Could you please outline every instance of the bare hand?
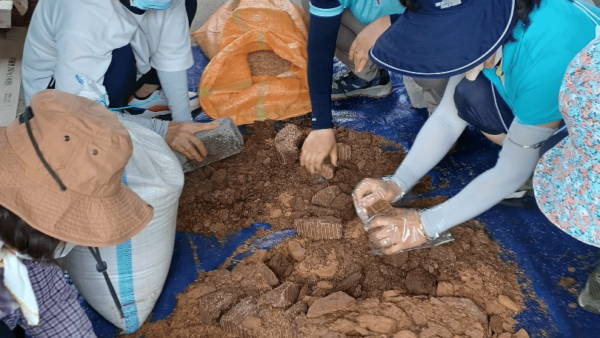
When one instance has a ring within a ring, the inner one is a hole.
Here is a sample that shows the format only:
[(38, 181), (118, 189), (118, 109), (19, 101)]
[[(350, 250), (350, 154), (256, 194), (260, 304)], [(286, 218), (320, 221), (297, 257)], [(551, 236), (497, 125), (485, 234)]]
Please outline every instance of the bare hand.
[(421, 223), (419, 211), (412, 209), (395, 208), (393, 215), (380, 216), (373, 218), (369, 224), (369, 238), (372, 244), (376, 248), (381, 248), (384, 254), (389, 255), (420, 246), (426, 243), (428, 239)]
[(375, 44), (378, 38), (389, 28), (391, 24), (389, 16), (383, 16), (372, 22), (361, 31), (355, 39), (351, 46), (349, 53), (349, 58), (354, 61), (356, 73), (361, 72), (369, 61), (369, 51)]
[(170, 121), (168, 127), (165, 141), (172, 150), (180, 153), (190, 160), (194, 160), (199, 162), (203, 160), (208, 154), (206, 149), (202, 142), (194, 135), (195, 133), (214, 129), (218, 128), (219, 124), (215, 122), (211, 123), (196, 123), (178, 122)]
[(319, 130), (314, 130), (310, 132), (302, 147), (300, 158), (300, 164), (305, 167), (310, 173), (315, 174), (320, 173), (323, 162), (327, 156), (330, 156), (331, 162), (333, 165), (337, 167), (337, 159), (338, 153), (335, 135), (333, 129), (323, 129)]

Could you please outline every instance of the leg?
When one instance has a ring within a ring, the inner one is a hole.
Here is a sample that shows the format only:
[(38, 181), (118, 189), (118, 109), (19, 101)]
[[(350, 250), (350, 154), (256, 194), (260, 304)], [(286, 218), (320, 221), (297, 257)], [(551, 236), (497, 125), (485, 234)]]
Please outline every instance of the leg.
[(129, 99), (136, 89), (136, 76), (135, 57), (130, 44), (112, 51), (112, 60), (105, 75), (103, 85), (105, 86), (110, 102), (109, 107), (114, 108), (122, 107), (126, 106), (129, 101)]
[(39, 307), (40, 319), (40, 325), (33, 327), (27, 326), (20, 309), (3, 319), (10, 328), (19, 325), (25, 329), (27, 336), (39, 338), (70, 337), (96, 338), (90, 321), (81, 307), (77, 298), (77, 294), (73, 286), (67, 284), (62, 270), (58, 266), (35, 262), (27, 261), (29, 276)]
[(508, 105), (502, 98), (490, 80), (481, 73), (474, 81), (470, 81), (465, 78), (457, 85), (454, 96), (454, 100), (458, 111), (459, 117), (478, 128), (489, 138), (494, 142), (501, 145), (514, 117), (511, 109)]
[(353, 43), (358, 35), (366, 26), (358, 21), (354, 15), (349, 9), (345, 9), (342, 15), (340, 27), (338, 33), (336, 44), (336, 57), (347, 66), (350, 71), (350, 73), (335, 80), (332, 85), (332, 100), (344, 99), (357, 96), (364, 96), (378, 98), (384, 97), (392, 93), (392, 89), (389, 74), (386, 70), (380, 69), (373, 63), (369, 60), (365, 66), (360, 72), (356, 72), (354, 61), (350, 59), (350, 50)]
[(433, 113), (441, 101), (442, 97), (444, 93), (449, 79), (448, 78), (442, 79), (425, 79), (413, 78), (414, 82), (423, 89), (423, 101), (429, 113)]
[(349, 54), (352, 44), (358, 35), (366, 26), (358, 21), (354, 15), (349, 9), (345, 9), (343, 13), (336, 43), (336, 55), (341, 62), (342, 62), (353, 72), (360, 78), (367, 81), (372, 81), (378, 74), (379, 68), (369, 60), (367, 64), (361, 72), (356, 72), (354, 61), (351, 60)]

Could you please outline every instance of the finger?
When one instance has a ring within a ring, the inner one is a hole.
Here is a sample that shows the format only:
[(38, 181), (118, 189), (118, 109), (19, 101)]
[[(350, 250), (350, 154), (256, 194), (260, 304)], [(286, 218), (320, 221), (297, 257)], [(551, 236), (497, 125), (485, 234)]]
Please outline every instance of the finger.
[(317, 161), (314, 152), (307, 155), (307, 167), (308, 171), (312, 174), (315, 174), (316, 172), (315, 168), (316, 166), (315, 162)]
[(394, 242), (394, 238), (395, 237), (386, 235), (385, 232), (380, 231), (378, 232), (374, 232), (370, 231), (369, 234), (369, 239), (372, 245), (373, 246), (377, 248), (386, 248), (391, 246), (395, 244)]
[(302, 151), (301, 149), (300, 158), (300, 165), (303, 167), (308, 167), (306, 166), (307, 158), (307, 152), (306, 152), (303, 147)]
[(208, 154), (207, 150), (204, 145), (202, 141), (195, 137), (193, 137), (189, 139), (189, 140), (197, 150), (198, 150), (201, 155), (201, 156), (206, 157)]
[(194, 127), (195, 132), (213, 130), (219, 127), (220, 124), (217, 122), (212, 122), (210, 123), (194, 123), (192, 124)]
[(367, 63), (369, 59), (368, 57), (368, 53), (361, 53), (360, 58), (358, 61), (358, 64), (355, 60), (355, 64), (357, 64), (358, 71), (359, 72), (361, 72), (363, 70)]
[(375, 216), (369, 223), (369, 228), (372, 229), (379, 228), (383, 228), (388, 226), (392, 226), (394, 225), (396, 220), (393, 217), (389, 216)]
[(193, 160), (200, 162), (201, 162), (203, 158), (198, 150), (192, 145), (191, 145), (185, 150), (189, 153)]
[(386, 229), (386, 228), (381, 227), (379, 228), (375, 228), (369, 229), (368, 235), (370, 240), (374, 242), (377, 241), (381, 241), (387, 238), (391, 237), (389, 233)]
[(372, 186), (371, 179), (364, 179), (356, 186), (352, 194), (353, 200), (354, 198), (355, 205), (359, 205), (362, 206), (362, 200), (364, 196), (370, 194)]
[(334, 144), (334, 145), (329, 155), (330, 157), (331, 163), (336, 167), (337, 167), (338, 159), (338, 151), (337, 144)]
[(313, 167), (314, 173), (318, 174), (322, 172), (322, 166), (326, 156), (327, 156), (326, 152), (325, 154), (317, 153), (313, 161)]
[(185, 156), (188, 160), (194, 160), (193, 156), (188, 152), (185, 150), (183, 149), (179, 151), (178, 152)]
[(404, 250), (408, 249), (404, 243), (395, 243), (390, 246), (386, 248), (383, 248), (382, 252), (386, 255), (391, 255), (396, 254)]
[(362, 65), (363, 61), (362, 62), (364, 54), (361, 49), (359, 51), (355, 53), (354, 64), (355, 62), (355, 71), (357, 72), (361, 72), (364, 67), (364, 65)]
[(350, 60), (353, 60), (354, 58), (354, 52), (355, 54), (358, 43), (357, 45), (357, 39), (355, 39), (352, 44), (349, 52), (349, 56)]
[(365, 196), (361, 201), (361, 205), (364, 207), (369, 207), (373, 205), (377, 202), (381, 200), (385, 200), (385, 198), (383, 192), (379, 189), (374, 189), (371, 193)]
[(312, 174), (317, 174), (319, 171), (320, 173), (320, 167), (319, 156), (313, 153), (309, 160), (309, 170), (311, 173)]

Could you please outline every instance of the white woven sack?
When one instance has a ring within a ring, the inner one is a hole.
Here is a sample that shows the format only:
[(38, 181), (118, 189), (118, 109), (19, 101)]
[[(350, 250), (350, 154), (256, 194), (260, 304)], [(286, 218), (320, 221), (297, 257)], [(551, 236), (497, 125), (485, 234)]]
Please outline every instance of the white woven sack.
[(87, 247), (76, 246), (63, 260), (73, 282), (79, 291), (90, 305), (106, 319), (127, 333), (135, 332), (145, 321), (151, 312), (163, 288), (169, 269), (173, 252), (178, 202), (183, 187), (184, 177), (179, 162), (162, 138), (156, 133), (130, 121), (121, 121), (130, 133), (133, 145), (133, 154), (125, 170), (123, 181), (146, 202), (154, 207), (154, 216), (148, 225), (139, 233), (128, 241), (112, 247), (99, 248), (102, 260), (106, 262), (108, 267), (107, 271), (122, 305), (125, 319), (121, 318), (103, 275), (97, 271), (95, 260)]

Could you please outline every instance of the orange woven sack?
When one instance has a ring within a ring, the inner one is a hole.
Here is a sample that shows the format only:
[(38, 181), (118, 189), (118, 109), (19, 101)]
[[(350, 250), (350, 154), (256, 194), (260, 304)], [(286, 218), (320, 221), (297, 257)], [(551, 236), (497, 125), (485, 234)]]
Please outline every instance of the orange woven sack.
[[(238, 125), (251, 123), (256, 120), (275, 119), (285, 119), (305, 114), (311, 111), (307, 82), (306, 67), (307, 63), (306, 40), (307, 35), (306, 14), (288, 0), (242, 0), (237, 3), (229, 1), (225, 4), (197, 31), (192, 34), (204, 52), (211, 60), (203, 73), (199, 86), (199, 99), (205, 113), (212, 118), (229, 117)], [(290, 70), (276, 76), (266, 75), (252, 76), (247, 59), (249, 54), (258, 51), (269, 51), (290, 62)]]

